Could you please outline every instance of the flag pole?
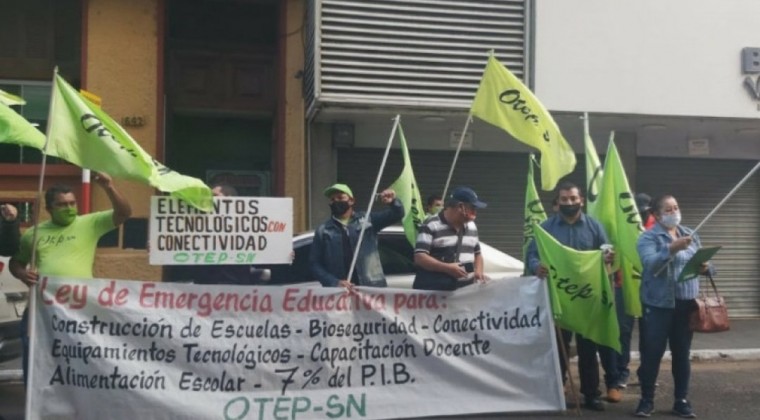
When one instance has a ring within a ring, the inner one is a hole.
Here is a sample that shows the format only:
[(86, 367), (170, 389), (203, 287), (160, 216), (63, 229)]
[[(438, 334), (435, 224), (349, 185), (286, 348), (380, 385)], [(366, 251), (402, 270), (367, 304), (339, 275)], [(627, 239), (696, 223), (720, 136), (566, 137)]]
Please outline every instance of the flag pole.
[[(760, 160), (750, 171), (747, 175), (738, 182), (734, 187), (708, 214), (693, 230), (692, 234), (696, 233), (729, 199), (736, 193), (741, 186), (748, 181), (751, 176), (760, 168)], [(665, 264), (656, 272), (655, 271), (655, 276), (659, 275), (672, 261), (674, 257), (672, 255)]]
[[(394, 119), (394, 123), (392, 129), (379, 170), (372, 192), (365, 217), (370, 217), (373, 205), (379, 185), (387, 160), (392, 143), (395, 137), (396, 132), (400, 124), (400, 114), (397, 114)], [(348, 274), (347, 281), (351, 282), (352, 277), (355, 267), (367, 223), (366, 221), (361, 221), (361, 228)]]
[[(570, 363), (565, 341), (561, 331), (560, 327), (555, 324), (555, 333), (558, 339), (561, 356), (565, 364), (566, 368), (566, 372), (571, 389), (571, 394), (573, 397), (575, 404), (576, 412), (579, 417), (581, 415), (580, 408), (580, 400), (571, 371)], [(572, 340), (572, 333), (571, 338)]]
[[(49, 103), (49, 111), (46, 131), (45, 142), (42, 151), (42, 160), (35, 207), (32, 222), (33, 226), (32, 247), (30, 261), (30, 268), (36, 271), (36, 258), (38, 231), (40, 208), (42, 204), (42, 193), (46, 168), (47, 150), (49, 144), (52, 122), (53, 120), (52, 115), (55, 103), (56, 81), (58, 70), (57, 65), (54, 69), (51, 90), (51, 97)], [(34, 338), (35, 332), (37, 297), (38, 288), (34, 285), (30, 286), (30, 298), (28, 310), (27, 338), (29, 342), (29, 354), (27, 358), (28, 366), (25, 367), (27, 371), (27, 379), (25, 385), (25, 389), (29, 384), (33, 376), (32, 341)], [(31, 395), (27, 387), (25, 410), (28, 414), (32, 412), (31, 401)]]
[(45, 142), (42, 151), (42, 155), (41, 170), (39, 179), (37, 195), (33, 218), (33, 233), (32, 248), (30, 262), (32, 269), (36, 269), (36, 257), (38, 230), (37, 228), (39, 221), (40, 209), (42, 202), (42, 194), (45, 171), (46, 171), (47, 150), (49, 142), (53, 117), (51, 118), (55, 103), (56, 77), (58, 73), (58, 69), (57, 65), (54, 69), (51, 91), (51, 96), (49, 104), (49, 112), (46, 130)]
[(448, 191), (455, 166), (457, 162), (460, 151), (469, 126), (472, 120), (472, 116), (470, 113), (466, 122), (462, 132), (460, 138), (450, 170), (445, 185), (442, 196), (442, 198), (445, 202), (446, 198), (446, 195)]

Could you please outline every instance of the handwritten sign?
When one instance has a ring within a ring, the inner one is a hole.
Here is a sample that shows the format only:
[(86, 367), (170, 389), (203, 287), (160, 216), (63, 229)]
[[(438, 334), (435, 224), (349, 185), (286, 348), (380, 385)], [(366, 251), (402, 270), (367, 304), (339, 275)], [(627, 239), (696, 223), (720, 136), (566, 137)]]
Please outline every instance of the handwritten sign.
[(547, 299), (546, 282), (531, 278), (497, 280), (451, 293), (361, 288), (352, 293), (336, 288), (217, 286), (122, 281), (43, 278), (34, 313), (28, 419), (57, 418), (95, 419), (112, 418), (328, 419), (341, 418), (373, 419), (494, 412), (562, 410), (564, 405), (553, 326)]
[(283, 264), (291, 262), (292, 240), (292, 198), (252, 197), (214, 197), (213, 212), (205, 213), (175, 198), (163, 196), (153, 196), (151, 202), (150, 227), (150, 263), (154, 265), (219, 265), (242, 264)]

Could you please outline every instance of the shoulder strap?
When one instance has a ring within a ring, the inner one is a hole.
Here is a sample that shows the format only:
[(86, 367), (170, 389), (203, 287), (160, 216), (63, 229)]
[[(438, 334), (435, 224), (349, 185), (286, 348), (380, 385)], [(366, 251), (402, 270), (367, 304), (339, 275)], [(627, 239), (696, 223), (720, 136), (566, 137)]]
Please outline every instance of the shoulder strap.
[(711, 286), (713, 290), (716, 297), (719, 297), (719, 293), (718, 292), (712, 275), (709, 270), (706, 274), (706, 275), (709, 280)]

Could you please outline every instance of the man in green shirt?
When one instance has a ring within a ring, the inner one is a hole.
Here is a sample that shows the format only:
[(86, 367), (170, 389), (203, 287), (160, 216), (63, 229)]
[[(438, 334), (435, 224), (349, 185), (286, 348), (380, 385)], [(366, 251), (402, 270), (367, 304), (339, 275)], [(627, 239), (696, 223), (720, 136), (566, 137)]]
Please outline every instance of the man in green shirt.
[[(30, 228), (22, 235), (19, 252), (10, 259), (9, 267), (12, 274), (30, 287), (35, 286), (40, 275), (80, 278), (93, 278), (92, 269), (98, 240), (105, 234), (125, 222), (131, 215), (131, 207), (124, 197), (117, 191), (109, 175), (102, 173), (94, 173), (94, 180), (107, 194), (114, 209), (78, 216), (76, 197), (70, 188), (60, 185), (53, 186), (47, 190), (45, 195), (46, 211), (51, 215), (51, 220), (37, 224), (37, 246), (33, 263), (32, 255), (34, 228)], [(24, 348), (24, 358), (23, 363), (25, 384), (27, 375), (28, 355), (27, 314), (25, 311), (21, 324), (21, 331)]]

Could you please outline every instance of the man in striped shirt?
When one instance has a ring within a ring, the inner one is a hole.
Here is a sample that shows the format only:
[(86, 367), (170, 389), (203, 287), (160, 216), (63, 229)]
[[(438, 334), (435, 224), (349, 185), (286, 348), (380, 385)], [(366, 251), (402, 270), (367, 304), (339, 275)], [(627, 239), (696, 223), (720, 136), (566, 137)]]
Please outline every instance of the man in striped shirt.
[(420, 227), (415, 248), (414, 260), (418, 270), (413, 287), (417, 289), (430, 290), (452, 290), (472, 284), (476, 280), (482, 281), (486, 279), (483, 270), (483, 260), (480, 250), (477, 228), (474, 222), (478, 209), (486, 208), (487, 204), (479, 200), (475, 191), (467, 187), (457, 187), (447, 198), (444, 209), (437, 214), (427, 219), (424, 224)]

